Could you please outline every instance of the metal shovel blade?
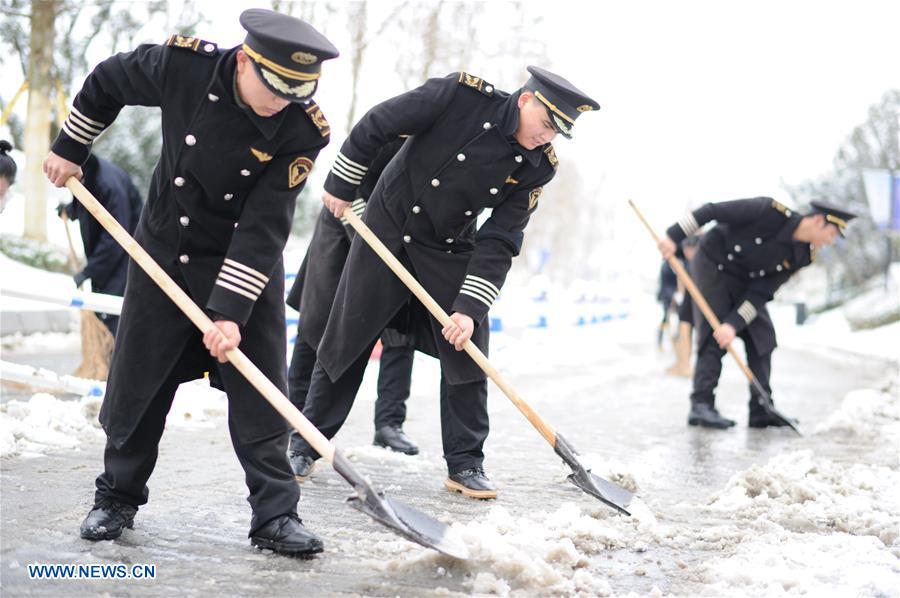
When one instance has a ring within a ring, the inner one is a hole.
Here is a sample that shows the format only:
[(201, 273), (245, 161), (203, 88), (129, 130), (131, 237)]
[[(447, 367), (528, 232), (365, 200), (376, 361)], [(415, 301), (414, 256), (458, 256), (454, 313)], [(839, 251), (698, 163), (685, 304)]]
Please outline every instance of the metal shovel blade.
[(627, 509), (635, 495), (631, 492), (612, 482), (604, 479), (592, 473), (583, 466), (578, 460), (575, 452), (571, 445), (560, 434), (556, 434), (555, 451), (574, 472), (568, 476), (569, 481), (584, 491), (626, 515), (632, 515)]
[(771, 416), (780, 421), (785, 425), (790, 427), (797, 435), (804, 436), (796, 426), (796, 421), (782, 414), (775, 406), (768, 393), (757, 380), (754, 375), (750, 381), (759, 394), (757, 400), (760, 406)]
[(353, 486), (358, 494), (347, 499), (350, 506), (364, 513), (409, 540), (452, 557), (463, 560), (468, 558), (468, 549), (457, 533), (447, 525), (412, 507), (386, 496), (380, 491), (376, 491), (346, 460), (341, 453), (335, 452), (334, 469)]

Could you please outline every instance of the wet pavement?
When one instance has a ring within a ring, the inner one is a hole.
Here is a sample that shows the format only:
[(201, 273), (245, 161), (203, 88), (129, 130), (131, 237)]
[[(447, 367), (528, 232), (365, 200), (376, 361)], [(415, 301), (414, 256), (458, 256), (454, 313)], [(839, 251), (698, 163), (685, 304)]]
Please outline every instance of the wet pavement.
[[(2, 460), (2, 536), (0, 580), (4, 596), (117, 595), (161, 596), (222, 594), (247, 596), (346, 595), (442, 595), (478, 591), (472, 580), (481, 573), (504, 576), (494, 563), (462, 563), (408, 543), (343, 503), (350, 488), (322, 461), (311, 481), (303, 485), (300, 512), (307, 526), (325, 538), (326, 552), (311, 561), (289, 559), (253, 549), (246, 538), (249, 515), (241, 471), (231, 449), (224, 419), (213, 429), (170, 428), (163, 438), (158, 465), (150, 483), (150, 501), (137, 515), (135, 526), (115, 542), (92, 543), (78, 539), (77, 527), (92, 503), (93, 478), (102, 468), (102, 443), (98, 440), (39, 457)], [(498, 352), (500, 362), (523, 360), (509, 379), (526, 400), (589, 460), (605, 459), (634, 478), (640, 497), (659, 522), (694, 530), (723, 523), (721, 518), (699, 507), (735, 473), (786, 451), (812, 449), (836, 459), (891, 459), (881, 450), (859, 439), (845, 442), (810, 433), (801, 439), (788, 430), (753, 430), (746, 427), (747, 386), (736, 366), (727, 364), (720, 387), (718, 408), (739, 423), (732, 431), (713, 431), (685, 426), (689, 381), (661, 374), (672, 358), (649, 349), (647, 344), (618, 339), (616, 350), (543, 363), (540, 351)], [(613, 594), (648, 594), (655, 587), (666, 593), (695, 594), (705, 582), (693, 572), (718, 549), (713, 543), (707, 549), (684, 551), (663, 544), (643, 547), (639, 528), (565, 481), (566, 471), (553, 451), (505, 397), (492, 387), (490, 401), (492, 431), (486, 447), (486, 469), (501, 489), (498, 501), (477, 502), (444, 491), (437, 403), (437, 368), (425, 357), (417, 366), (406, 431), (423, 449), (418, 457), (406, 457), (371, 448), (373, 397), (361, 396), (337, 440), (360, 469), (393, 496), (442, 520), (465, 524), (495, 517), (498, 506), (526, 523), (569, 503), (596, 520), (626, 530), (626, 539), (582, 538), (576, 543), (584, 561), (577, 565), (589, 577), (606, 579)], [(852, 389), (878, 386), (897, 373), (897, 365), (834, 352), (816, 354), (781, 348), (775, 355), (773, 382), (776, 402), (785, 413), (801, 418), (801, 428), (811, 433)], [(119, 563), (156, 565), (155, 580), (29, 580), (25, 566), (34, 563)], [(525, 584), (510, 589), (526, 593), (556, 593), (536, 581), (533, 592)], [(371, 367), (365, 388), (371, 388)]]

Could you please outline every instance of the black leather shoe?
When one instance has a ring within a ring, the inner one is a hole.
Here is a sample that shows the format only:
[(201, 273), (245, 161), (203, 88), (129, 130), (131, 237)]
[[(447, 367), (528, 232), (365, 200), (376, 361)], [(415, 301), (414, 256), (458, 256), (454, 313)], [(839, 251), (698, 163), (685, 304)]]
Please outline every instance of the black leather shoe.
[(726, 429), (735, 425), (735, 421), (724, 417), (712, 406), (704, 403), (697, 403), (692, 405), (688, 418), (688, 424), (692, 426), (697, 426), (721, 429)]
[(314, 555), (323, 551), (323, 542), (319, 537), (305, 528), (300, 518), (293, 514), (288, 514), (277, 517), (269, 521), (251, 536), (251, 544), (261, 549), (269, 549), (281, 554), (303, 558), (310, 558)]
[[(781, 427), (787, 427), (789, 424), (782, 419), (774, 416), (764, 411), (759, 412), (751, 412), (748, 419), (748, 426), (752, 428)], [(796, 426), (799, 422), (796, 418), (788, 418), (792, 424)]]
[(474, 467), (449, 475), (445, 482), (445, 486), (448, 490), (462, 493), (465, 496), (480, 499), (493, 499), (497, 497), (497, 492), (495, 484), (488, 479), (481, 467)]
[(94, 541), (115, 539), (120, 537), (125, 527), (132, 528), (134, 517), (137, 511), (137, 507), (110, 500), (102, 500), (93, 507), (80, 526), (80, 534), (81, 538)]
[(393, 451), (409, 455), (416, 455), (419, 451), (418, 447), (408, 438), (400, 426), (392, 426), (388, 425), (380, 428), (376, 431), (373, 442), (374, 445), (387, 448)]
[(290, 465), (295, 478), (299, 482), (303, 482), (307, 480), (314, 470), (316, 460), (299, 451), (290, 451), (289, 456)]

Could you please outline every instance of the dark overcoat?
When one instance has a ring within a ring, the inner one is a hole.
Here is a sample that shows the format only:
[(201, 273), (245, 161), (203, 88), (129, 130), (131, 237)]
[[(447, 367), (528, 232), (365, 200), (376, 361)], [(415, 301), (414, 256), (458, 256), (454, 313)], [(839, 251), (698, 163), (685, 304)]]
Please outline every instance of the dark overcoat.
[[(518, 93), (506, 94), (479, 78), (462, 72), (429, 80), (420, 87), (375, 106), (354, 127), (339, 152), (325, 183), (326, 190), (340, 199), (353, 199), (380, 146), (401, 135), (410, 136), (379, 179), (365, 209), (364, 220), (390, 250), (408, 264), (424, 287), (447, 313), (458, 312), (471, 316), (477, 325), (471, 340), (487, 354), (489, 333), (486, 317), (503, 284), (514, 256), (520, 251), (525, 227), (537, 205), (542, 188), (555, 174), (556, 156), (549, 144), (527, 151), (513, 138), (519, 124)], [(397, 317), (407, 304), (411, 293), (366, 244), (357, 236), (353, 241), (318, 352), (318, 360), (333, 380), (361, 355), (387, 325), (404, 329)], [(451, 385), (485, 379), (484, 373), (465, 352), (458, 352), (442, 338), (440, 323), (430, 317), (410, 319), (406, 332), (424, 341), (417, 348), (440, 358), (444, 373)], [(491, 209), (490, 215), (478, 229), (476, 220), (485, 209)]]
[[(53, 147), (56, 153), (78, 163), (84, 162), (94, 138), (109, 126), (125, 104), (161, 107), (163, 148), (151, 182), (148, 198), (135, 237), (157, 262), (213, 318), (232, 320), (241, 326), (241, 349), (283, 392), (286, 388), (283, 248), (289, 235), (296, 199), (319, 152), (329, 141), (329, 128), (316, 103), (292, 104), (269, 119), (257, 115), (237, 97), (235, 78), (237, 48), (219, 50), (214, 43), (174, 35), (166, 45), (142, 45), (133, 51), (112, 56), (96, 67), (73, 102), (74, 107)], [(131, 263), (123, 310), (100, 421), (115, 446), (124, 444), (162, 384), (173, 375), (181, 382), (202, 376), (204, 371), (226, 382), (230, 414), (238, 438), (245, 443), (283, 432), (287, 425), (277, 412), (228, 364), (217, 366), (202, 346), (201, 334), (140, 269)]]
[[(780, 286), (799, 270), (812, 262), (813, 257), (810, 244), (793, 240), (793, 234), (803, 216), (767, 196), (747, 199), (705, 204), (666, 230), (669, 237), (677, 244), (712, 220), (718, 223), (700, 239), (699, 250), (703, 255), (691, 262), (692, 271), (702, 267), (710, 272), (697, 272), (695, 277), (700, 290), (721, 322), (731, 324), (739, 335), (746, 330), (760, 355), (770, 353), (777, 345), (775, 330), (766, 306)], [(704, 317), (694, 315), (700, 347), (713, 332)]]

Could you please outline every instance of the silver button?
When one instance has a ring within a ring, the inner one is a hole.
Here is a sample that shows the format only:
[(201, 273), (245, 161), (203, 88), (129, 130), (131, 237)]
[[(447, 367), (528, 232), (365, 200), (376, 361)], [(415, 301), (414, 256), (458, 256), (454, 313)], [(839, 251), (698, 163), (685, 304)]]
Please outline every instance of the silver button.
[(759, 272), (759, 276), (761, 277), (765, 276), (765, 272), (764, 270), (760, 270)]
[(416, 214), (420, 213), (421, 209), (420, 206), (416, 205), (412, 207), (412, 211), (415, 215)]
[(237, 222), (234, 223), (234, 228), (238, 228), (239, 223)]
[(411, 241), (411, 236), (409, 235), (404, 235), (403, 238), (404, 243), (410, 243)]
[(459, 153), (456, 158), (457, 160), (461, 162), (465, 160), (466, 158), (465, 154), (461, 153)]
[(492, 125), (491, 124), (490, 122), (486, 122), (483, 124), (483, 128), (486, 130), (490, 129)]
[(174, 182), (175, 186), (180, 187), (184, 186), (185, 182), (185, 178), (178, 176), (180, 177), (175, 177)]
[(755, 242), (757, 245), (761, 245), (762, 243), (762, 239), (758, 237), (756, 239), (755, 237)]
[(776, 270), (780, 272), (781, 271), (783, 270), (783, 266), (780, 264), (779, 263), (776, 267)]
[(488, 93), (492, 93), (494, 89), (493, 87), (494, 86), (488, 85), (483, 89)]
[(181, 254), (178, 259), (182, 264), (186, 264), (189, 263), (190, 259), (188, 255), (186, 254)]
[(439, 179), (435, 178), (436, 179), (432, 179), (431, 184), (433, 187), (437, 187), (441, 184), (440, 183)]
[(515, 157), (515, 161), (518, 163), (520, 163), (523, 161), (523, 157), (520, 155), (516, 155)]
[(448, 238), (444, 240), (446, 241), (445, 242), (449, 244), (454, 242), (454, 239), (452, 238)]
[(735, 245), (734, 247), (734, 251), (738, 253), (742, 252), (741, 251), (741, 246), (739, 245)]
[(209, 53), (213, 52), (216, 48), (216, 46), (210, 43), (208, 43), (204, 45), (204, 51)]
[(190, 146), (194, 146), (196, 143), (196, 138), (194, 135), (190, 134), (185, 137), (185, 141), (186, 145)]
[(721, 271), (724, 269), (724, 266), (720, 264), (718, 266), (717, 264), (717, 269)]
[(231, 193), (227, 193), (223, 196), (226, 201), (230, 200), (235, 196)]
[(754, 272), (750, 272), (749, 274), (749, 278), (755, 278), (755, 274)]
[(251, 174), (249, 170), (245, 169), (242, 169), (240, 172), (241, 175), (247, 177), (245, 176), (249, 176)]
[(727, 258), (729, 261), (733, 261), (733, 254), (729, 253), (728, 255), (727, 253)]
[(785, 212), (784, 211), (786, 217), (790, 217), (792, 215), (792, 211), (790, 209), (786, 209)]
[(179, 219), (180, 224), (185, 227), (189, 226), (190, 221), (189, 217), (185, 216), (181, 216)]
[(474, 213), (470, 210), (466, 210), (463, 215), (470, 216)]
[(489, 191), (491, 195), (495, 195), (498, 193), (498, 189), (496, 188), (491, 188)]
[(216, 95), (211, 93), (208, 94), (208, 99), (212, 102), (217, 102), (219, 99), (220, 98)]

